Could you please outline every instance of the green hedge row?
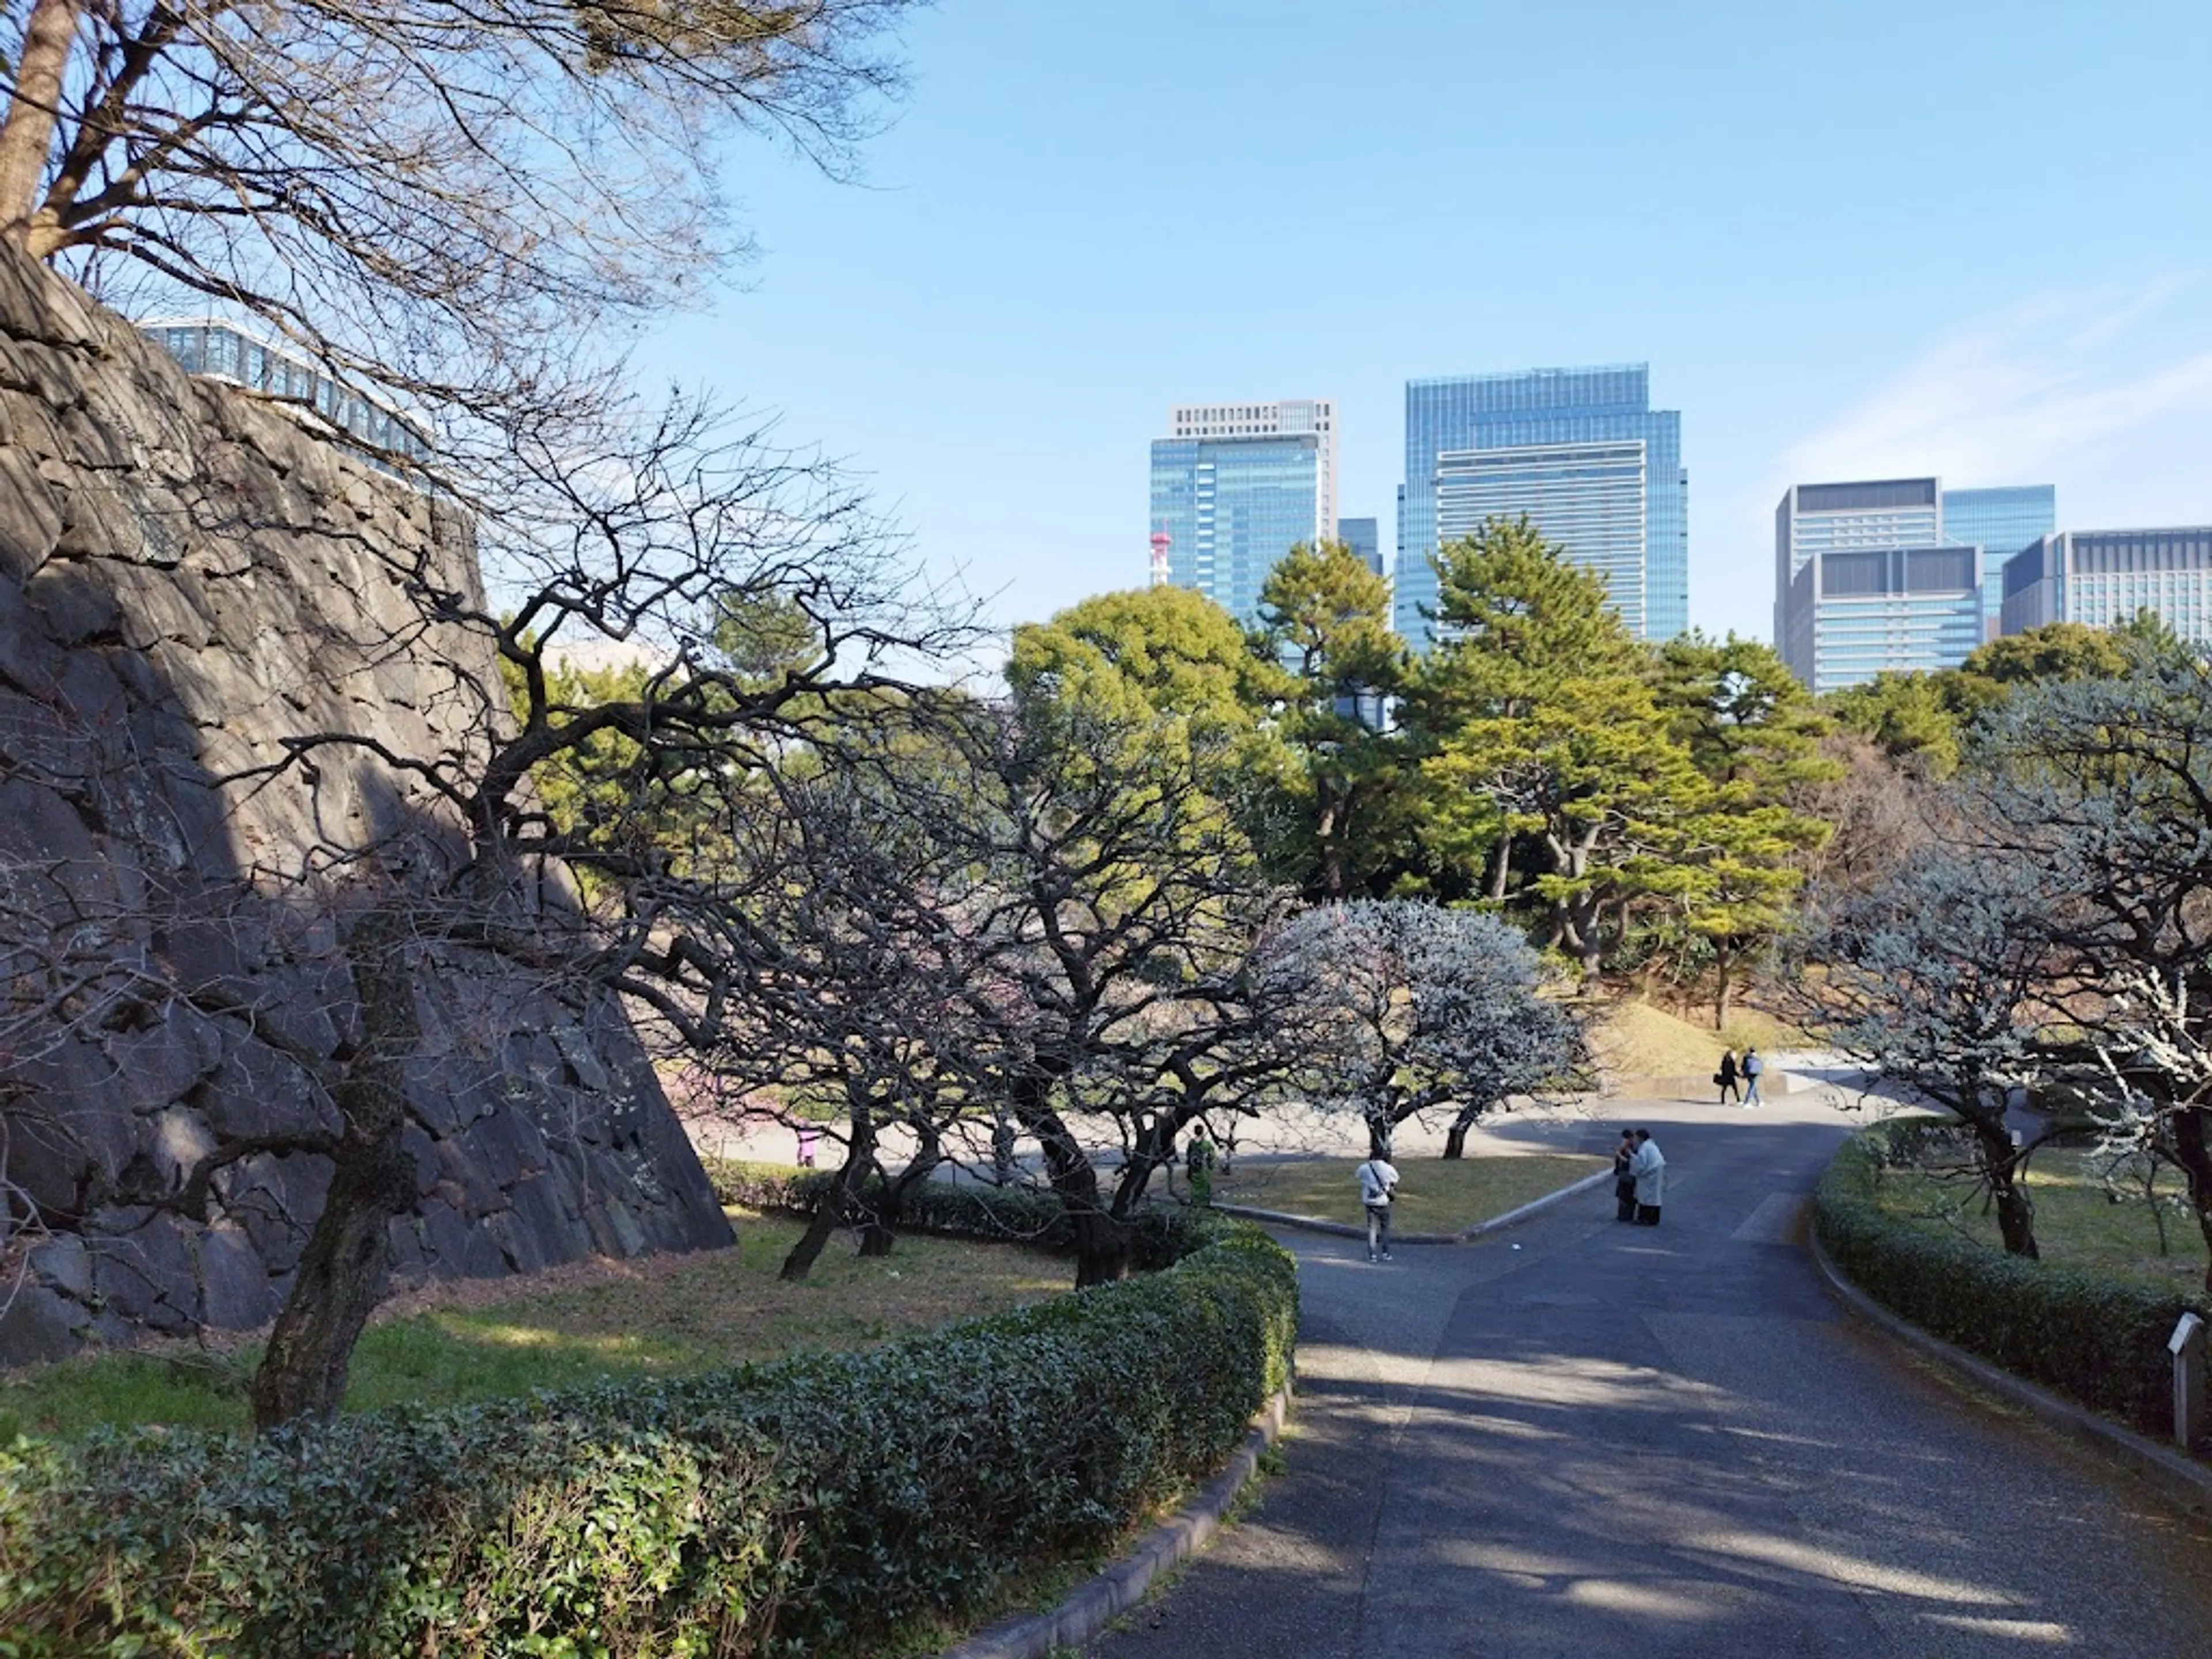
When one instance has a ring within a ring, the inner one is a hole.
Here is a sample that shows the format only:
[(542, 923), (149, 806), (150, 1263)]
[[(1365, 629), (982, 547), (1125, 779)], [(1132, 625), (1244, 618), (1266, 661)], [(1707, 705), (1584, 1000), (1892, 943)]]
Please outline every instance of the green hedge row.
[(69, 1445), (21, 1441), (0, 1454), (0, 1655), (10, 1659), (171, 1655), (198, 1659), (533, 1656), (582, 1659), (872, 1653), (902, 1620), (970, 1610), (1015, 1571), (1098, 1549), (1152, 1504), (1218, 1465), (1289, 1372), (1297, 1316), (1295, 1264), (1264, 1235), (1206, 1216), (1176, 1230), (1191, 1250), (1171, 1269), (854, 1355), (811, 1357), (654, 1383), (600, 1387), (475, 1407), (386, 1412), (244, 1443), (220, 1436), (138, 1431)]
[(2195, 1304), (2182, 1296), (2015, 1256), (1969, 1240), (1933, 1234), (1886, 1213), (1875, 1200), (1881, 1166), (1908, 1158), (1915, 1146), (1939, 1131), (1928, 1119), (1911, 1119), (1868, 1131), (1846, 1146), (1829, 1166), (1816, 1191), (1816, 1224), (1820, 1241), (1839, 1269), (1866, 1292), (1907, 1322), (2018, 1375), (2162, 1437), (2172, 1428), (2171, 1358), (2165, 1345), (2182, 1312)]
[[(931, 1181), (909, 1188), (902, 1206), (900, 1231), (1024, 1243), (1051, 1250), (1072, 1250), (1075, 1240), (1066, 1207), (1050, 1190), (1028, 1186), (996, 1187), (978, 1182)], [(812, 1212), (835, 1184), (835, 1170), (710, 1158), (702, 1161), (720, 1201), (757, 1209)], [(1174, 1205), (1141, 1207), (1131, 1219), (1132, 1261), (1139, 1271), (1151, 1271), (1172, 1264), (1217, 1235), (1222, 1218), (1207, 1210)], [(880, 1188), (880, 1180), (871, 1180), (862, 1196)]]

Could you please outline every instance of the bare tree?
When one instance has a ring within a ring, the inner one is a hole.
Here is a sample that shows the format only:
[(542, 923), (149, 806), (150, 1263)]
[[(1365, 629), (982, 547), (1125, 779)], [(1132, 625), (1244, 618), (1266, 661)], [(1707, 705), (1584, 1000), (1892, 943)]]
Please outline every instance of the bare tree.
[[(981, 966), (962, 993), (969, 1030), (956, 1060), (982, 1107), (1002, 1109), (1041, 1146), (1047, 1177), (1074, 1225), (1079, 1285), (1117, 1279), (1130, 1270), (1130, 1224), (1187, 1127), (1202, 1115), (1253, 1114), (1299, 1074), (1307, 1050), (1290, 1020), (1283, 977), (1264, 972), (1254, 952), (1282, 904), (1214, 787), (1224, 774), (1221, 751), (1170, 720), (1115, 716), (1038, 694), (977, 711), (961, 728), (951, 792), (939, 798), (942, 834), (969, 848), (977, 878), (960, 916), (981, 949)], [(1085, 1138), (1095, 1126), (1112, 1138), (1105, 1146)]]
[(596, 408), (617, 340), (635, 320), (691, 296), (746, 243), (731, 224), (719, 182), (726, 134), (748, 130), (775, 135), (832, 172), (846, 172), (899, 84), (899, 66), (880, 45), (913, 0), (313, 0), (270, 7), (228, 0), (32, 0), (15, 8), (0, 61), (0, 234), (120, 304), (168, 307), (185, 300), (249, 314), (330, 362), (417, 398), (459, 442), (468, 421), (489, 417), (498, 428)]

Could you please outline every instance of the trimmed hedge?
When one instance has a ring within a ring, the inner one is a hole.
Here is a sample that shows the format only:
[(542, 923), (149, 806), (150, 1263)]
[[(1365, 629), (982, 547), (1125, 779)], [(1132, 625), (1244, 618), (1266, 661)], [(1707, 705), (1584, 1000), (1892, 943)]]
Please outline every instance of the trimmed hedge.
[(1899, 1221), (1880, 1208), (1875, 1189), (1882, 1164), (1903, 1160), (1942, 1128), (1940, 1121), (1917, 1117), (1869, 1130), (1845, 1146), (1826, 1171), (1816, 1191), (1816, 1224), (1821, 1243), (1840, 1271), (1885, 1307), (1920, 1328), (2010, 1371), (2157, 1436), (2170, 1437), (2172, 1427), (2171, 1357), (2165, 1345), (2183, 1311), (2202, 1305), (2185, 1297), (2012, 1255), (1966, 1239), (1937, 1235)]
[(1190, 1248), (1174, 1268), (854, 1355), (811, 1356), (666, 1382), (604, 1386), (473, 1407), (384, 1412), (246, 1443), (221, 1436), (140, 1431), (68, 1445), (23, 1441), (0, 1453), (0, 1656), (167, 1655), (246, 1659), (436, 1653), (447, 1659), (529, 1655), (582, 1659), (869, 1653), (904, 1619), (966, 1612), (1017, 1571), (1097, 1551), (1152, 1504), (1218, 1466), (1289, 1372), (1297, 1312), (1294, 1262), (1257, 1231), (1205, 1216), (1176, 1219), (1174, 1238)]
[[(1074, 1248), (1073, 1229), (1063, 1202), (1048, 1189), (1027, 1186), (997, 1187), (981, 1182), (928, 1180), (908, 1188), (902, 1203), (898, 1231), (1027, 1244), (1048, 1250), (1066, 1251)], [(731, 1159), (706, 1158), (702, 1160), (716, 1196), (725, 1204), (811, 1214), (835, 1185), (836, 1171)], [(1218, 1235), (1223, 1218), (1208, 1209), (1174, 1205), (1147, 1205), (1130, 1218), (1133, 1266), (1143, 1273), (1170, 1266)], [(863, 1188), (863, 1197), (883, 1185), (873, 1177)]]

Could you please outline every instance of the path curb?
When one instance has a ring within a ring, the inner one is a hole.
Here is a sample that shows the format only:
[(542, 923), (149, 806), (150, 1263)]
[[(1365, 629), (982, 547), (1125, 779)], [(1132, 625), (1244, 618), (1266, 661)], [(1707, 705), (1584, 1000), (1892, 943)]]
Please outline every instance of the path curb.
[(1146, 1534), (1133, 1551), (1077, 1589), (1056, 1609), (994, 1625), (943, 1653), (939, 1659), (1043, 1659), (1056, 1648), (1080, 1647), (1102, 1633), (1109, 1622), (1141, 1601), (1159, 1576), (1192, 1557), (1212, 1538), (1231, 1505), (1257, 1472), (1261, 1454), (1281, 1435), (1287, 1416), (1291, 1389), (1285, 1388), (1268, 1401), (1226, 1468), (1174, 1516)]
[(2045, 1424), (2136, 1477), (2160, 1500), (2195, 1516), (2212, 1515), (2212, 1472), (2179, 1452), (2110, 1421), (2051, 1392), (2011, 1374), (1918, 1328), (1890, 1311), (1844, 1277), (1821, 1245), (1816, 1224), (1808, 1229), (1808, 1239), (1813, 1259), (1832, 1292), (1857, 1317), (1990, 1393), (2029, 1412)]
[[(1461, 1231), (1419, 1233), (1393, 1231), (1393, 1245), (1446, 1245), (1467, 1243), (1510, 1225), (1577, 1195), (1612, 1181), (1612, 1170), (1601, 1169), (1584, 1178)], [(1213, 1205), (1220, 1213), (1261, 1224), (1364, 1241), (1366, 1236), (1364, 1224), (1346, 1224), (1241, 1206)]]

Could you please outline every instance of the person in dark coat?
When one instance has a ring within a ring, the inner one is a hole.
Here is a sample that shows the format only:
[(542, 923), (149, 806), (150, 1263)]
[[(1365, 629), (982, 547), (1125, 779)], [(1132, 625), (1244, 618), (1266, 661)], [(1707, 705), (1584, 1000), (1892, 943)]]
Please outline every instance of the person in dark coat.
[(1623, 1131), (1620, 1143), (1613, 1152), (1614, 1190), (1617, 1206), (1617, 1221), (1633, 1222), (1636, 1218), (1636, 1180), (1632, 1167), (1636, 1145), (1632, 1131)]
[(1738, 1062), (1734, 1049), (1725, 1050), (1714, 1079), (1720, 1091), (1719, 1103), (1729, 1103), (1733, 1095), (1740, 1101)]

